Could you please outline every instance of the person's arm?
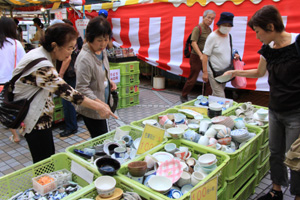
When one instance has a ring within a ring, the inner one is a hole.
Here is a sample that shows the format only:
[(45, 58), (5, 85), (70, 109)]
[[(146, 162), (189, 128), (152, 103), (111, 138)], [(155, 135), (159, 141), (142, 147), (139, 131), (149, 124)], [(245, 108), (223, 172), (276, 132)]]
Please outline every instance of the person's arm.
[(71, 61), (71, 56), (69, 56), (69, 58), (67, 60), (63, 61), (59, 72), (59, 76), (62, 78), (63, 78), (65, 73), (68, 68)]
[(230, 75), (230, 73), (232, 77), (238, 76), (242, 77), (253, 78), (259, 78), (264, 76), (266, 72), (267, 68), (266, 70), (267, 63), (265, 59), (261, 56), (260, 59), (257, 69), (245, 70), (231, 70), (224, 73), (224, 75)]
[(208, 56), (206, 54), (202, 54), (202, 69), (203, 73), (202, 78), (204, 82), (208, 82), (208, 73), (207, 68)]
[(197, 41), (192, 41), (191, 45), (197, 54), (200, 58), (201, 61), (202, 59), (202, 57), (203, 55), (201, 51), (198, 46)]

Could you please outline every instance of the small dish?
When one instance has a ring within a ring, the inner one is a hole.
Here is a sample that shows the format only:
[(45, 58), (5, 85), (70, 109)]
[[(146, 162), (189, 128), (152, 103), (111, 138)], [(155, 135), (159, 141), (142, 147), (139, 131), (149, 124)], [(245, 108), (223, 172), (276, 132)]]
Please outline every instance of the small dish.
[(157, 175), (162, 176), (169, 178), (172, 182), (173, 183), (175, 183), (180, 178), (183, 171), (181, 168), (181, 164), (179, 160), (173, 159), (172, 160), (168, 160), (160, 164), (159, 168), (157, 170)]
[(121, 198), (123, 194), (123, 190), (119, 188), (115, 188), (115, 190), (112, 196), (110, 197), (104, 198), (100, 197), (100, 196), (99, 194), (96, 198), (96, 200), (117, 200), (121, 199)]
[(157, 126), (158, 125), (158, 121), (154, 119), (148, 119), (150, 120), (145, 120), (141, 123), (145, 126), (147, 125), (145, 124), (151, 124), (149, 125)]
[(171, 154), (166, 152), (157, 152), (152, 155), (152, 156), (161, 163), (169, 160), (171, 160), (175, 157)]
[[(126, 155), (122, 158), (120, 159), (128, 159), (129, 158), (129, 154), (127, 153), (124, 154)], [(116, 159), (119, 159), (117, 158), (116, 158), (115, 153), (111, 155), (111, 158)]]
[(169, 178), (162, 176), (153, 176), (149, 179), (148, 183), (149, 187), (154, 190), (160, 193), (164, 194), (166, 193), (170, 190), (172, 186), (172, 182)]

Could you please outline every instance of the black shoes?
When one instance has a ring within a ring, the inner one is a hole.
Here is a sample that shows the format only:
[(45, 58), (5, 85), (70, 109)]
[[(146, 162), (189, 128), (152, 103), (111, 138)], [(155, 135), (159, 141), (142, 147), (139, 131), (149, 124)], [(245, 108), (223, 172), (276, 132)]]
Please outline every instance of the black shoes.
[(77, 133), (77, 129), (73, 130), (66, 130), (60, 133), (60, 137), (66, 137), (71, 135)]
[(187, 97), (181, 96), (180, 95), (180, 100), (183, 104), (184, 103), (188, 101), (188, 97), (186, 96)]
[(270, 191), (270, 192), (259, 198), (256, 200), (283, 200), (283, 195), (282, 191), (277, 191), (273, 189)]

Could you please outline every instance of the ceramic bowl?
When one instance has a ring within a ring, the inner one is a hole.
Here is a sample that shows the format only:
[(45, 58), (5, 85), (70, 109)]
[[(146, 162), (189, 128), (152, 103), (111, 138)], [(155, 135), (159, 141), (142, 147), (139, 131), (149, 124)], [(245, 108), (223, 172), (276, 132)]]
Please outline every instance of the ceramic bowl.
[(135, 177), (140, 177), (145, 175), (147, 168), (147, 162), (145, 161), (133, 161), (128, 164), (128, 170), (131, 175)]
[(162, 176), (153, 176), (149, 179), (148, 183), (149, 187), (154, 190), (160, 193), (164, 194), (166, 193), (170, 190), (172, 186), (172, 182), (169, 178)]
[(240, 143), (241, 143), (249, 139), (249, 132), (247, 130), (243, 129), (234, 129), (236, 130), (231, 131), (231, 135), (234, 141), (236, 141)]
[(109, 176), (101, 176), (95, 180), (94, 183), (95, 186), (99, 195), (104, 198), (111, 197), (114, 193), (115, 188), (116, 184), (116, 180), (113, 177)]
[(179, 128), (169, 128), (168, 130), (167, 128), (167, 133), (174, 139), (178, 139), (182, 138), (184, 131), (183, 129)]
[(231, 130), (234, 126), (234, 121), (232, 120), (233, 119), (227, 116), (218, 116), (213, 118), (212, 117), (212, 122), (215, 124), (220, 124), (225, 125), (225, 126), (230, 128)]
[(216, 162), (217, 159), (215, 155), (210, 153), (205, 154), (201, 155), (198, 159), (200, 165), (203, 166), (207, 166), (211, 165), (215, 162)]
[(169, 143), (165, 145), (164, 148), (166, 151), (166, 152), (171, 153), (173, 153), (171, 154), (175, 153), (176, 149), (176, 144), (174, 143)]
[(258, 110), (256, 111), (258, 112), (256, 112), (258, 116), (258, 117), (260, 120), (264, 120), (268, 115), (268, 110), (262, 109), (262, 108)]
[(115, 159), (108, 157), (100, 157), (102, 158), (98, 158), (95, 162), (96, 167), (97, 166), (99, 172), (103, 175), (107, 175), (111, 176), (115, 175), (118, 170), (119, 170), (121, 165), (120, 162)]

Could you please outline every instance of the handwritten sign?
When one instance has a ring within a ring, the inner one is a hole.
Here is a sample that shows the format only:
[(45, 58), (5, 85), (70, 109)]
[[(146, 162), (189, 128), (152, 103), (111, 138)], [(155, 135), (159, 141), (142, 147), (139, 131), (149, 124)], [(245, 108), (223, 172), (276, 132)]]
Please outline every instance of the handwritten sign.
[(89, 21), (89, 19), (77, 19), (75, 22), (76, 27), (79, 33), (82, 38), (86, 38), (84, 37), (85, 33), (85, 30)]
[(218, 178), (219, 177), (215, 176), (207, 182), (200, 186), (194, 189), (191, 193), (190, 200), (217, 200), (217, 193), (218, 185), (217, 187)]
[(141, 154), (145, 152), (162, 143), (165, 131), (166, 130), (147, 124), (146, 125), (142, 134), (141, 140), (138, 149), (137, 154)]
[(203, 115), (207, 115), (207, 112), (208, 108), (207, 107), (203, 107), (189, 106), (181, 106), (181, 109), (189, 109), (197, 112)]
[(120, 82), (120, 69), (110, 69), (110, 78), (113, 82), (118, 83)]

